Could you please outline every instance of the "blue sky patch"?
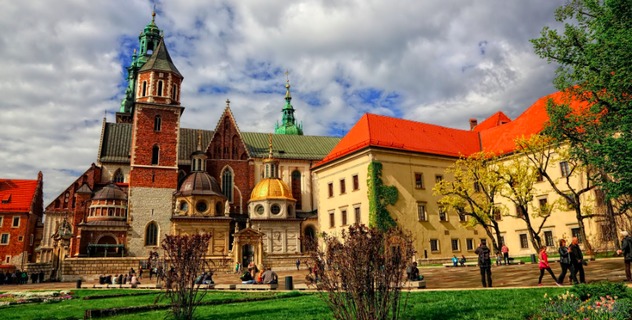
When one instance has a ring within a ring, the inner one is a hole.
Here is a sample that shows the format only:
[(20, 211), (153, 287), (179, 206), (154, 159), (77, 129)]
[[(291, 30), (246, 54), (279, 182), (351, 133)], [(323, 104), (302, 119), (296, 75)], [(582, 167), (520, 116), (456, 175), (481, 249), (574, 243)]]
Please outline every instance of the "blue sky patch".
[(207, 94), (211, 95), (216, 94), (224, 94), (228, 92), (229, 92), (230, 88), (226, 86), (214, 85), (205, 85), (198, 88), (197, 93), (202, 94)]

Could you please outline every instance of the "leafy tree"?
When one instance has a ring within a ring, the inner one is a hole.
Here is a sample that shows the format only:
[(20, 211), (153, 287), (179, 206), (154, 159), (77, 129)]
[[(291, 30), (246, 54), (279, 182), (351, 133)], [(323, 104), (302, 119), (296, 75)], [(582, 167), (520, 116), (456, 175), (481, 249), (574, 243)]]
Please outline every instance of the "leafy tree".
[(499, 194), (502, 183), (499, 178), (499, 173), (487, 164), (498, 160), (494, 155), (487, 153), (477, 153), (465, 158), (461, 158), (445, 171), (451, 179), (444, 179), (435, 185), (433, 189), (434, 194), (443, 196), (439, 201), (440, 205), (455, 209), (458, 214), (470, 217), (466, 223), (470, 226), (481, 225), (493, 243), (494, 251), (499, 251), (501, 244), (501, 233), (499, 225), (494, 216), (496, 209), (494, 205), (496, 198)]
[(211, 234), (206, 234), (184, 235), (166, 235), (161, 245), (165, 253), (164, 256), (169, 261), (170, 269), (166, 274), (167, 289), (165, 294), (171, 302), (172, 315), (177, 319), (192, 319), (194, 311), (206, 294), (206, 290), (199, 292), (199, 284), (196, 285), (196, 278), (206, 272), (213, 272), (208, 267), (205, 257), (211, 237)]
[(539, 38), (532, 40), (536, 54), (550, 62), (558, 63), (554, 82), (557, 88), (565, 93), (565, 101), (549, 101), (548, 111), (551, 122), (545, 132), (560, 142), (569, 143), (571, 154), (584, 163), (600, 170), (599, 187), (605, 191), (611, 223), (615, 222), (612, 201), (619, 201), (619, 215), (632, 205), (632, 156), (632, 101), (632, 18), (632, 2), (628, 0), (571, 0), (556, 10), (556, 19), (560, 22), (565, 22), (563, 32), (548, 27), (544, 27)]
[(315, 284), (321, 296), (330, 308), (336, 319), (359, 319), (363, 320), (386, 319), (397, 319), (405, 307), (402, 303), (401, 289), (404, 282), (404, 276), (407, 263), (411, 260), (414, 252), (410, 235), (405, 233), (398, 228), (391, 228), (385, 231), (378, 228), (355, 224), (342, 231), (341, 238), (323, 234), (324, 249), (319, 249), (311, 253), (311, 259), (314, 264), (318, 279)]
[[(582, 200), (582, 196), (595, 188), (594, 181), (599, 179), (597, 170), (591, 170), (583, 163), (570, 155), (567, 147), (563, 146), (557, 145), (553, 139), (547, 136), (541, 135), (533, 135), (529, 139), (523, 138), (517, 140), (518, 152), (527, 159), (535, 169), (537, 174), (550, 185), (555, 192), (561, 197), (562, 201), (559, 205), (563, 208), (572, 209), (579, 226), (586, 250), (590, 254), (592, 254), (593, 249), (586, 234), (586, 230), (584, 221), (600, 215), (594, 213), (591, 206), (583, 206)], [(554, 179), (549, 173), (549, 169), (555, 168), (556, 164), (563, 165), (567, 168), (561, 176)], [(582, 181), (586, 184), (578, 184), (578, 180)]]
[(542, 241), (540, 234), (546, 221), (550, 216), (555, 205), (554, 203), (541, 204), (536, 207), (532, 205), (534, 198), (534, 184), (537, 178), (537, 171), (529, 162), (525, 157), (513, 157), (494, 163), (499, 173), (499, 180), (504, 183), (500, 190), (500, 194), (511, 201), (515, 206), (517, 212), (516, 215), (506, 214), (524, 221), (528, 231), (531, 242), (536, 252), (542, 245)]

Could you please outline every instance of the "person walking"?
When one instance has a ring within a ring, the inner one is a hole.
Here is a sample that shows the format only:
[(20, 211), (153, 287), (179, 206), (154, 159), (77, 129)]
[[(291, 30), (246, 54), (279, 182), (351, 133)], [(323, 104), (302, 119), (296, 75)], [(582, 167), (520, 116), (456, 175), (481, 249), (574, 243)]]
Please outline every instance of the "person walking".
[(475, 251), (478, 256), (478, 264), (480, 269), (481, 279), (483, 287), (492, 287), (491, 268), (491, 264), (490, 249), (486, 245), (486, 240), (482, 238), (480, 245)]
[(546, 246), (542, 246), (539, 251), (539, 266), (540, 274), (538, 282), (538, 286), (542, 286), (542, 279), (544, 275), (544, 271), (547, 270), (554, 280), (556, 284), (556, 285), (561, 286), (560, 285), (557, 278), (552, 271), (549, 264), (548, 259), (547, 248)]
[(301, 262), (300, 263), (300, 259), (297, 259), (296, 262), (296, 269), (299, 270)]
[(621, 233), (624, 237), (622, 240), (622, 245), (621, 250), (616, 251), (619, 255), (623, 254), (624, 260), (624, 266), (626, 277), (626, 281), (632, 282), (631, 268), (632, 258), (632, 238), (627, 231), (622, 231)]
[(506, 244), (503, 243), (503, 245), (501, 249), (501, 251), (503, 255), (504, 264), (507, 265), (509, 264), (509, 250)]
[(560, 256), (560, 263), (562, 270), (557, 282), (561, 285), (563, 284), (567, 271), (572, 268), (571, 263), (569, 251), (568, 247), (566, 245), (566, 240), (564, 239), (560, 239), (559, 241), (559, 245), (558, 252)]
[[(579, 246), (579, 242), (577, 237), (573, 237), (571, 244), (569, 248), (571, 263), (572, 268), (571, 269), (571, 279), (574, 284), (581, 283), (585, 283), (585, 274), (583, 266), (585, 262), (581, 248)], [(579, 279), (577, 279), (577, 273), (579, 273)]]

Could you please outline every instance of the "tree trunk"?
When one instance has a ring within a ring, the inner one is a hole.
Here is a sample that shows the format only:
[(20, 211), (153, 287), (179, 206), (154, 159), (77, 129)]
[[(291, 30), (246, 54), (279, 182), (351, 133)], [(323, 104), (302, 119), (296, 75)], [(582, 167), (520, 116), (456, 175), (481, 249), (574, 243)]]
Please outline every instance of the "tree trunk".
[(615, 248), (615, 250), (619, 250), (621, 249), (621, 245), (619, 239), (617, 235), (617, 224), (616, 222), (614, 209), (612, 204), (612, 200), (608, 199), (606, 203), (607, 207), (607, 219), (609, 228), (610, 236), (613, 240)]

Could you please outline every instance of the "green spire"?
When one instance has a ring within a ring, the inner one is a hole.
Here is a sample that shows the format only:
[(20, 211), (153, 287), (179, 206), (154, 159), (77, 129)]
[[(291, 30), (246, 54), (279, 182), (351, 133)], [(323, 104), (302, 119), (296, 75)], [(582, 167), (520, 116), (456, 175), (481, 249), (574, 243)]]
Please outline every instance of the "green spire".
[(135, 94), (137, 74), (141, 67), (147, 62), (158, 45), (163, 38), (161, 30), (155, 25), (155, 18), (156, 14), (154, 9), (152, 13), (152, 18), (151, 22), (147, 24), (139, 36), (139, 51), (134, 50), (131, 63), (127, 68), (128, 74), (127, 79), (128, 85), (126, 89), (125, 95), (121, 103), (119, 112), (124, 113), (131, 113), (133, 107)]
[[(294, 109), (291, 103), (292, 96), (291, 98), (289, 79), (288, 77), (285, 85), (286, 91), (285, 99), (286, 101), (285, 105), (282, 110), (282, 121), (281, 125), (275, 123), (275, 134), (298, 135), (303, 135), (302, 124), (296, 124), (296, 120), (294, 116)], [(286, 70), (286, 78), (289, 74)]]

